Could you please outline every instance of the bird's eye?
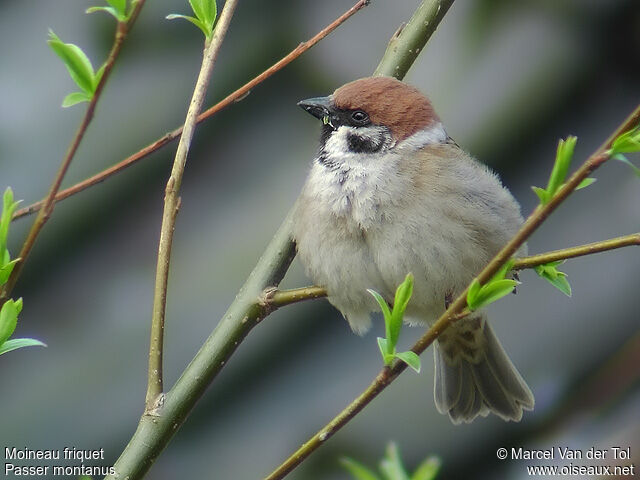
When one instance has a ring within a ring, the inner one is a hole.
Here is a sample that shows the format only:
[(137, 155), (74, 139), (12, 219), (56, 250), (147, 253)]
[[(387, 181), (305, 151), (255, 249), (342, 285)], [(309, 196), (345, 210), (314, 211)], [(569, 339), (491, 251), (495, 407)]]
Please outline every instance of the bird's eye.
[(351, 118), (356, 124), (363, 124), (367, 122), (368, 122), (369, 118), (368, 114), (365, 112), (361, 110), (357, 110), (353, 112), (352, 111)]

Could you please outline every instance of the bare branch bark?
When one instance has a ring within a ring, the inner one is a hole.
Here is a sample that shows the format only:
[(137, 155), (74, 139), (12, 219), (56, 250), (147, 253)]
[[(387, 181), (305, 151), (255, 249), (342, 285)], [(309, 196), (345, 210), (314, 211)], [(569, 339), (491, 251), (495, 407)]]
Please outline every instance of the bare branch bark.
[[(516, 259), (512, 270), (520, 270), (534, 268), (537, 266), (556, 261), (579, 257), (612, 250), (629, 246), (640, 245), (640, 232), (628, 235), (593, 243), (562, 249), (552, 251)], [(327, 297), (326, 289), (318, 286), (308, 286), (293, 289), (283, 290), (275, 290), (269, 294), (269, 304), (275, 309), (291, 304), (313, 299)]]
[(163, 344), (166, 302), (172, 243), (176, 219), (180, 204), (179, 193), (188, 154), (197, 122), (197, 117), (203, 104), (214, 65), (239, 0), (227, 0), (218, 19), (210, 41), (205, 42), (205, 48), (200, 72), (194, 90), (176, 153), (171, 173), (165, 189), (164, 208), (159, 244), (153, 306), (149, 357), (148, 382), (145, 406), (145, 413), (153, 416), (162, 405), (161, 397), (163, 393)]

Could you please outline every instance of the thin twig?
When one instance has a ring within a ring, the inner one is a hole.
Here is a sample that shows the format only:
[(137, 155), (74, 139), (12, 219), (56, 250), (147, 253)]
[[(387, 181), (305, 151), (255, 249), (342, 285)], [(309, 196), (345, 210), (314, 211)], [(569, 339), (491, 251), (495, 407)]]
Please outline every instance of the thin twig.
[[(520, 270), (533, 268), (537, 266), (557, 261), (603, 252), (634, 245), (640, 245), (640, 232), (611, 239), (573, 247), (543, 253), (516, 259), (512, 270)], [(317, 286), (307, 286), (293, 289), (281, 290), (274, 291), (267, 295), (269, 304), (273, 309), (296, 303), (319, 298), (323, 298), (327, 296), (327, 292), (325, 288)]]
[[(480, 273), (477, 278), (481, 284), (486, 283), (508, 260), (558, 206), (574, 191), (581, 181), (610, 158), (608, 150), (616, 136), (611, 136), (593, 155), (589, 157), (567, 182), (546, 205), (537, 207), (514, 236)], [(384, 367), (367, 389), (324, 427), (313, 436), (268, 476), (264, 480), (278, 480), (283, 478), (305, 459), (324, 442), (338, 431), (359, 413), (406, 369), (407, 365), (401, 361), (396, 361), (389, 367)], [(411, 350), (419, 355), (427, 349), (447, 327), (457, 320), (466, 307), (467, 288), (456, 299), (445, 312), (414, 345)], [(640, 104), (634, 111), (616, 130), (618, 134), (628, 130), (637, 124), (640, 113)]]
[(179, 193), (188, 154), (197, 122), (198, 115), (202, 107), (213, 68), (238, 2), (238, 0), (227, 0), (218, 19), (211, 40), (206, 42), (201, 69), (196, 83), (173, 164), (172, 171), (166, 186), (162, 224), (160, 236), (154, 295), (149, 359), (148, 382), (145, 413), (156, 414), (161, 402), (158, 401), (163, 392), (163, 379), (162, 374), (164, 325), (171, 251), (176, 218), (180, 202)]
[[(356, 4), (310, 39), (300, 44), (293, 50), (279, 61), (216, 104), (200, 114), (197, 119), (198, 123), (213, 116), (225, 108), (247, 95), (251, 90), (299, 57), (327, 36), (358, 11), (367, 5), (370, 0), (359, 0)], [(101, 182), (127, 168), (170, 143), (181, 135), (183, 126), (169, 132), (163, 136), (127, 158), (95, 175), (59, 192), (55, 198), (56, 203), (63, 200)], [(11, 219), (14, 220), (34, 213), (42, 207), (43, 202), (39, 201), (16, 211)]]
[[(163, 396), (164, 404), (155, 415), (142, 415), (136, 431), (114, 466), (116, 474), (105, 477), (110, 480), (126, 478), (133, 480), (139, 479), (145, 474), (179, 428), (204, 392), (251, 329), (257, 325), (269, 312), (269, 307), (263, 303), (264, 291), (267, 286), (277, 286), (284, 276), (295, 255), (295, 247), (291, 240), (291, 213), (289, 213), (269, 244), (245, 283), (221, 320), (172, 388)], [(359, 1), (355, 7), (348, 12), (349, 16), (369, 2)], [(346, 19), (345, 15), (341, 16), (342, 22)]]
[(530, 268), (549, 263), (607, 251), (629, 246), (640, 245), (640, 232), (611, 239), (578, 246), (539, 254), (517, 259), (514, 265), (513, 269), (518, 270)]
[(42, 229), (52, 214), (55, 204), (55, 200), (64, 178), (93, 117), (96, 106), (124, 42), (140, 11), (144, 5), (145, 0), (139, 0), (134, 6), (128, 22), (118, 22), (113, 44), (104, 65), (104, 71), (80, 124), (71, 142), (45, 199), (39, 202), (42, 206), (25, 240), (18, 256), (20, 260), (16, 265), (0, 296), (0, 304), (4, 303), (11, 293), (26, 261)]

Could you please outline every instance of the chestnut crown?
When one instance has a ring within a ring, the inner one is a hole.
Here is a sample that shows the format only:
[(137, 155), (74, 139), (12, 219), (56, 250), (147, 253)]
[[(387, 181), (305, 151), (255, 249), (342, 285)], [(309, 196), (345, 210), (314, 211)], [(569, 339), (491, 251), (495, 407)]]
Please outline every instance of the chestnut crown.
[(332, 97), (334, 107), (339, 110), (348, 111), (361, 111), (367, 114), (372, 124), (382, 125), (388, 127), (396, 141), (404, 140), (415, 133), (440, 122), (430, 102), (419, 90), (392, 77), (366, 77), (346, 84), (336, 90)]

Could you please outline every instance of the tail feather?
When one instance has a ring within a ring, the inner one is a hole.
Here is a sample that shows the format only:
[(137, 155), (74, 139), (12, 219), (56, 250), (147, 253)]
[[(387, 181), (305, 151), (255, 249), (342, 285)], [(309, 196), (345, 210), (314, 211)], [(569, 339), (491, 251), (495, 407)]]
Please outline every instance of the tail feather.
[(506, 420), (519, 421), (524, 410), (531, 410), (534, 405), (534, 398), (529, 388), (510, 360), (490, 327), (481, 316), (470, 319), (466, 319), (451, 327), (453, 330), (440, 337), (435, 349), (435, 401), (438, 411), (449, 415), (453, 423), (470, 422), (479, 415), (484, 416), (491, 412)]

